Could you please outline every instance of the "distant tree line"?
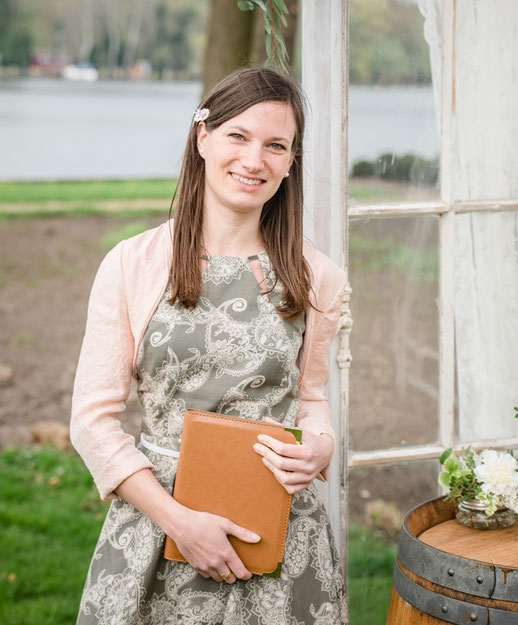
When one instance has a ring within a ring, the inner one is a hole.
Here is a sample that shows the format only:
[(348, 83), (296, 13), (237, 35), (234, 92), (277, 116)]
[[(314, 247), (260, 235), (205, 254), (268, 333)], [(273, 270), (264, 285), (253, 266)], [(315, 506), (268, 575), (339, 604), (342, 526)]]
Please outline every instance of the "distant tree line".
[(350, 0), (349, 33), (350, 65), (349, 79), (351, 84), (368, 85), (417, 84), (431, 82), (431, 76), (429, 60), (429, 50), (423, 34), (423, 18), (416, 4), (403, 0)]
[[(253, 12), (239, 11), (236, 0), (86, 0), (79, 2), (64, 0), (0, 0), (0, 44), (1, 64), (27, 67), (33, 53), (47, 53), (68, 61), (91, 61), (96, 67), (106, 69), (108, 74), (130, 66), (139, 59), (146, 59), (161, 76), (166, 70), (187, 78), (203, 77), (205, 85), (209, 86), (235, 67), (251, 62), (262, 62), (266, 57), (262, 11), (257, 8)], [(350, 84), (376, 85), (430, 83), (429, 53), (423, 34), (423, 19), (415, 3), (404, 0), (350, 0)], [(292, 67), (299, 64), (294, 42), (299, 9), (298, 0), (284, 0), (289, 11), (287, 28), (283, 33)]]
[(88, 61), (109, 72), (122, 68), (126, 69), (139, 60), (146, 60), (160, 72), (167, 69), (189, 77), (200, 76), (206, 39), (209, 0), (109, 0), (84, 0), (80, 2), (70, 2), (66, 0), (0, 0), (0, 50), (2, 64), (27, 67), (33, 55), (48, 56), (63, 62)]
[(107, 68), (127, 67), (139, 59), (147, 59), (161, 77), (165, 69), (187, 77), (200, 76), (200, 67), (205, 39), (207, 15), (207, 3), (182, 0), (155, 0), (148, 4), (141, 2), (132, 5), (132, 10), (115, 13), (105, 5), (108, 15), (101, 16), (96, 28), (94, 42), (88, 58), (95, 66)]
[(30, 26), (30, 20), (13, 0), (0, 0), (0, 64), (7, 65), (15, 65), (23, 67), (28, 65), (33, 52), (34, 44), (33, 37)]
[(366, 178), (372, 177), (387, 180), (413, 183), (415, 185), (429, 185), (433, 186), (437, 184), (439, 176), (439, 158), (427, 159), (410, 153), (399, 156), (392, 153), (384, 153), (373, 161), (359, 160), (354, 163), (351, 169), (351, 177)]

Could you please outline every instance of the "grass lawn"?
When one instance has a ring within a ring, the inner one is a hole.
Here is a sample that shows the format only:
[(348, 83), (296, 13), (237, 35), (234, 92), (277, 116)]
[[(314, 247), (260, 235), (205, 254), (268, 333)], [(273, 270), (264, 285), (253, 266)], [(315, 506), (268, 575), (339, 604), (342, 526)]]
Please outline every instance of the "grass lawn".
[(155, 199), (170, 198), (176, 185), (176, 179), (133, 179), (129, 180), (96, 180), (74, 181), (12, 182), (0, 182), (0, 203), (29, 202), (45, 202), (49, 201), (64, 202), (83, 200), (90, 201), (127, 199), (132, 200), (145, 198)]
[(393, 543), (389, 543), (370, 529), (361, 525), (351, 524), (349, 531), (348, 570), (348, 589), (350, 620), (350, 625), (385, 625), (392, 583), (392, 574), (396, 557), (397, 545)]
[(177, 181), (173, 179), (160, 179), (142, 180), (104, 180), (51, 182), (0, 182), (0, 219), (22, 217), (26, 218), (48, 216), (60, 216), (77, 217), (94, 214), (106, 214), (123, 216), (146, 215), (153, 213), (168, 214), (171, 200)]
[[(139, 199), (159, 199), (171, 197), (177, 181), (173, 179), (133, 179), (129, 180), (96, 180), (74, 181), (10, 182), (0, 182), (0, 203), (57, 201), (61, 202), (83, 200), (96, 201), (100, 200)], [(404, 198), (404, 194), (397, 183), (392, 186), (385, 184), (380, 188), (374, 179), (356, 179), (350, 182), (349, 189), (349, 196), (361, 202), (382, 201), (393, 201)]]
[[(27, 451), (11, 448), (0, 453), (0, 582), (0, 623), (15, 625), (69, 625), (75, 621), (80, 597), (87, 569), (108, 505), (100, 502), (90, 475), (77, 455), (48, 448)], [(353, 525), (350, 532), (349, 563), (349, 592), (351, 625), (384, 625), (391, 584), (392, 568), (395, 556), (395, 546), (389, 546), (365, 528)]]
[(100, 503), (90, 476), (77, 456), (46, 448), (38, 451), (5, 450), (0, 457), (0, 567), (0, 623), (12, 625), (68, 625), (75, 622), (78, 604), (88, 564), (106, 512), (106, 505)]
[[(123, 215), (156, 212), (167, 213), (173, 193), (177, 183), (177, 179), (132, 179), (126, 180), (45, 181), (39, 182), (0, 182), (0, 218), (68, 215), (73, 216), (103, 213)], [(349, 181), (349, 196), (352, 203), (369, 203), (403, 201), (408, 198), (409, 184), (357, 178)]]

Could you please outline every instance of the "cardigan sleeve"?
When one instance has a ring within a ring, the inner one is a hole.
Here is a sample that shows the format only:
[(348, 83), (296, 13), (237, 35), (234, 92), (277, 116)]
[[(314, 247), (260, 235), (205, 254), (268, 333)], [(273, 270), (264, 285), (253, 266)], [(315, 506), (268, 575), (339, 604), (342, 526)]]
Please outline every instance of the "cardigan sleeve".
[(119, 414), (124, 411), (131, 384), (134, 341), (127, 312), (122, 264), (123, 241), (112, 249), (101, 263), (93, 285), (89, 301), (86, 327), (74, 383), (70, 432), (72, 443), (91, 472), (102, 499), (118, 497), (113, 491), (128, 477), (142, 468), (155, 468), (147, 457), (136, 448), (134, 437), (122, 431)]
[[(329, 377), (329, 360), (331, 344), (337, 332), (341, 313), (341, 305), (346, 282), (346, 277), (344, 272), (340, 270), (339, 278), (335, 282), (330, 303), (324, 308), (321, 303), (317, 302), (317, 307), (323, 312), (311, 311), (315, 317), (310, 335), (305, 338), (304, 353), (304, 366), (299, 379), (299, 404), (296, 419), (296, 426), (318, 435), (326, 433), (331, 436), (336, 447), (336, 435), (331, 424), (329, 403), (325, 394), (325, 390)], [(327, 466), (317, 477), (323, 481), (327, 481), (329, 468)]]

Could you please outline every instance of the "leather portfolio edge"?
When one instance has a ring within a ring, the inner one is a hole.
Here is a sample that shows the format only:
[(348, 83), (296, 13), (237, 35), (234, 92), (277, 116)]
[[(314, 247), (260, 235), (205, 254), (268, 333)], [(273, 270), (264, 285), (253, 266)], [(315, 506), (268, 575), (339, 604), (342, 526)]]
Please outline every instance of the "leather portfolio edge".
[[(226, 420), (233, 420), (240, 423), (244, 421), (252, 426), (258, 426), (265, 427), (274, 431), (280, 428), (291, 433), (294, 437), (296, 442), (300, 445), (302, 438), (302, 429), (266, 423), (263, 421), (258, 421), (227, 415), (196, 409), (189, 409), (185, 412), (207, 415), (214, 417), (222, 417)], [(284, 550), (291, 507), (292, 495), (288, 494), (284, 515), (283, 540), (280, 549), (280, 559), (275, 570), (264, 572), (250, 572), (267, 577), (278, 578), (281, 574)], [(166, 535), (163, 557), (169, 561), (186, 562), (185, 558), (181, 554), (174, 541), (170, 536)], [(180, 557), (174, 556), (175, 551)], [(174, 496), (174, 482), (172, 495)]]

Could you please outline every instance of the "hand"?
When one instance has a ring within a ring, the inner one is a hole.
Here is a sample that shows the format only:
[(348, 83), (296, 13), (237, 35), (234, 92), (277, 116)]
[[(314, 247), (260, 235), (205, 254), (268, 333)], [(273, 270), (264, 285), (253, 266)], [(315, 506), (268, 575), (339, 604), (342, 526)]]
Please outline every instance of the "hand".
[(224, 580), (228, 583), (234, 583), (237, 578), (248, 580), (252, 575), (243, 564), (228, 539), (227, 535), (232, 535), (246, 542), (254, 543), (260, 540), (259, 536), (223, 517), (209, 513), (195, 511), (188, 508), (184, 508), (181, 521), (176, 528), (174, 539), (178, 548), (189, 564), (205, 578), (211, 578), (218, 582)]
[[(301, 444), (294, 444), (284, 443), (265, 435), (258, 435), (259, 442), (254, 445), (254, 450), (262, 456), (262, 461), (272, 472), (288, 493), (293, 494), (307, 488), (313, 480), (329, 463), (333, 453), (334, 443), (330, 435), (326, 434), (316, 435), (304, 429)], [(266, 417), (264, 422), (279, 425), (276, 421)]]

